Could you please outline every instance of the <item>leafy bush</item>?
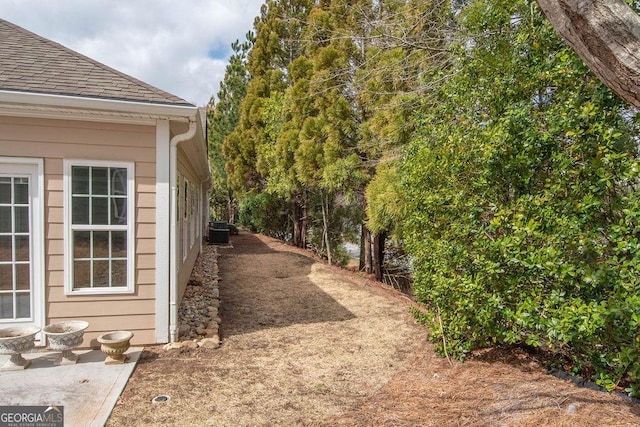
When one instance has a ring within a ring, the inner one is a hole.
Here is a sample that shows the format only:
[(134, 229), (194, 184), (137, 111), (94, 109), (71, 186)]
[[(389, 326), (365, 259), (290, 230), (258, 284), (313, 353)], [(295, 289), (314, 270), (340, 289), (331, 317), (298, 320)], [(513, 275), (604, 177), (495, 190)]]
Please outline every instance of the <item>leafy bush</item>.
[(635, 190), (640, 181), (634, 116), (622, 101), (605, 88), (558, 38), (536, 8), (524, 0), (509, 2), (486, 0), (470, 2), (459, 15), (460, 33), (467, 38), (442, 85), (428, 98), (419, 114), (418, 134), (408, 148), (404, 164), (399, 171), (409, 201), (409, 213), (404, 226), (406, 242), (415, 260), (415, 293), (428, 309), (420, 318), (430, 327), (432, 340), (440, 345), (444, 334), (448, 352), (461, 358), (472, 349), (498, 343), (525, 343), (564, 355), (595, 374), (593, 379), (608, 389), (624, 383), (632, 396), (640, 394), (640, 198)]
[(284, 240), (290, 239), (290, 226), (287, 215), (286, 202), (279, 198), (266, 192), (255, 194), (248, 194), (240, 200), (238, 218), (239, 225), (249, 228), (253, 232), (261, 233)]

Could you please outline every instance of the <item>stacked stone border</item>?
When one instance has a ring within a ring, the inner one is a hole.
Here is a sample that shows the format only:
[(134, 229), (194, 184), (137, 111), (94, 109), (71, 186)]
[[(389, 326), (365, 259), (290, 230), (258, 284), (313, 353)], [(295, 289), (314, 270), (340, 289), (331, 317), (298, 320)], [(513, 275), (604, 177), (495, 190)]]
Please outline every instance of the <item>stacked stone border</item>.
[(222, 321), (218, 313), (220, 305), (218, 265), (218, 255), (216, 247), (212, 245), (203, 245), (203, 251), (199, 255), (183, 296), (179, 309), (179, 340), (173, 343), (169, 343), (164, 346), (165, 350), (188, 348), (220, 348), (219, 327)]

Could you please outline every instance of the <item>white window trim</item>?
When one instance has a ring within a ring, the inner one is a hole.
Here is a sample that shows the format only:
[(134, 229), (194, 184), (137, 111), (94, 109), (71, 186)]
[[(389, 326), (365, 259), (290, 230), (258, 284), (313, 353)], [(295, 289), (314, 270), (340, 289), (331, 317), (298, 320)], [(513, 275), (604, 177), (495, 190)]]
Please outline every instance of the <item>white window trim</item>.
[[(64, 262), (65, 268), (64, 273), (65, 295), (97, 295), (120, 294), (130, 294), (135, 292), (135, 197), (135, 164), (130, 162), (64, 159), (64, 175), (63, 179), (64, 197)], [(84, 288), (78, 289), (73, 289), (73, 241), (71, 237), (72, 227), (72, 216), (71, 203), (72, 199), (71, 182), (71, 166), (115, 167), (127, 169), (127, 253), (127, 286), (117, 287)]]
[(184, 193), (181, 199), (182, 207), (181, 219), (182, 243), (182, 265), (185, 262), (189, 253), (188, 237), (189, 215), (189, 206), (190, 184), (189, 179), (183, 176), (182, 178), (182, 182)]
[[(44, 270), (45, 266), (44, 257), (44, 205), (44, 161), (40, 158), (8, 157), (0, 157), (0, 163), (33, 166), (37, 171), (32, 174), (31, 212), (32, 235), (31, 241), (33, 245), (31, 249), (32, 277), (32, 296), (33, 300), (32, 315), (32, 321), (3, 321), (1, 326), (36, 326), (40, 327), (44, 324), (46, 304), (44, 300), (45, 292), (45, 277)], [(42, 341), (40, 332), (35, 339)]]
[(190, 241), (190, 249), (192, 249), (194, 245), (195, 239), (195, 220), (197, 216), (195, 204), (196, 198), (196, 186), (191, 182), (190, 191), (190, 214), (189, 219), (190, 225), (189, 223)]

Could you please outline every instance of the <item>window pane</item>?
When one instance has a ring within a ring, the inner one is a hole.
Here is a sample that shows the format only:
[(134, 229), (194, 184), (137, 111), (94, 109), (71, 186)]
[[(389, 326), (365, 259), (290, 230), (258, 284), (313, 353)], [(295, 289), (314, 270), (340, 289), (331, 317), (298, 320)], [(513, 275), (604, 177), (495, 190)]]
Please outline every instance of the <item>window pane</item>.
[(111, 168), (111, 178), (112, 188), (111, 195), (127, 195), (127, 168)]
[(0, 319), (13, 319), (13, 294), (0, 294)]
[(113, 258), (126, 258), (127, 254), (127, 243), (126, 236), (128, 234), (124, 231), (115, 231), (111, 233), (112, 235), (112, 254), (111, 254)]
[(74, 261), (74, 268), (73, 277), (74, 275), (73, 284), (73, 288), (86, 288), (90, 287), (90, 261)]
[(11, 233), (12, 229), (11, 224), (12, 224), (11, 217), (11, 207), (7, 206), (3, 207), (0, 207), (0, 233)]
[(96, 287), (109, 287), (109, 263), (108, 259), (103, 261), (94, 261), (94, 265), (93, 286)]
[(108, 199), (104, 197), (92, 197), (91, 224), (96, 225), (104, 225), (108, 224)]
[(187, 213), (188, 195), (188, 182), (189, 181), (185, 180), (184, 187), (184, 197), (183, 208), (184, 216), (185, 218), (187, 217)]
[(91, 195), (108, 195), (108, 168), (102, 167), (93, 167), (92, 170)]
[(127, 200), (124, 198), (111, 198), (112, 206), (112, 211), (111, 224), (120, 225), (127, 225), (127, 220), (126, 216), (127, 214)]
[(77, 195), (77, 194), (88, 195), (89, 193), (89, 167), (83, 166), (72, 166), (72, 194)]
[(29, 264), (16, 264), (16, 290), (30, 290), (30, 273)]
[(20, 293), (16, 295), (17, 309), (16, 318), (31, 318), (31, 299), (29, 293)]
[(181, 200), (180, 191), (181, 186), (180, 183), (180, 174), (176, 179), (176, 201), (177, 199), (176, 208), (176, 221), (179, 222), (180, 218), (180, 205), (179, 200)]
[[(30, 258), (29, 253), (29, 235), (15, 235), (15, 261), (29, 261)], [(3, 239), (0, 237), (0, 241)], [(0, 247), (0, 253), (2, 250)]]
[(126, 260), (116, 260), (112, 262), (112, 286), (126, 286), (127, 282), (127, 264)]
[(90, 258), (90, 231), (74, 231), (73, 235), (74, 253), (74, 259), (81, 258)]
[(14, 204), (29, 204), (28, 183), (28, 178), (15, 178), (15, 184), (14, 191), (15, 189), (14, 198)]
[(0, 291), (4, 291), (13, 290), (13, 269), (11, 264), (0, 264)]
[(0, 203), (5, 204), (11, 204), (11, 177), (0, 177)]
[(72, 224), (89, 224), (89, 197), (72, 197)]
[(0, 262), (5, 261), (12, 261), (12, 240), (11, 236), (7, 235), (8, 236), (0, 236)]
[(109, 231), (97, 231), (93, 233), (93, 258), (109, 258)]
[(20, 233), (29, 233), (29, 208), (26, 206), (14, 206), (15, 218), (15, 232)]
[[(72, 208), (73, 266), (73, 289), (121, 287), (127, 287), (128, 243), (129, 232), (121, 229), (128, 224), (128, 172), (127, 168), (98, 166), (72, 166), (71, 171)], [(81, 231), (75, 225), (93, 226)]]

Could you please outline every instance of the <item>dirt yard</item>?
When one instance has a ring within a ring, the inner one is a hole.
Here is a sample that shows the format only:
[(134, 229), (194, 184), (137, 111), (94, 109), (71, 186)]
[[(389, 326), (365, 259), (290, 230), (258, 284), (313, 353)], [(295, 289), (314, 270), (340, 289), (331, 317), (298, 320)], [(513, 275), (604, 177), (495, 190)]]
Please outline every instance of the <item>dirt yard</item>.
[[(219, 349), (185, 349), (165, 351), (160, 347), (146, 347), (137, 367), (110, 418), (108, 426), (152, 425), (271, 426), (540, 426), (635, 426), (640, 425), (640, 406), (614, 395), (575, 386), (572, 382), (548, 375), (543, 367), (527, 353), (514, 350), (485, 350), (467, 362), (450, 364), (435, 354), (427, 341), (426, 330), (414, 322), (409, 312), (410, 299), (359, 274), (324, 265), (302, 250), (290, 247), (272, 239), (244, 233), (231, 238), (232, 248), (219, 248), (221, 336), (223, 343)], [(150, 401), (157, 395), (167, 395), (171, 400), (155, 404)]]

